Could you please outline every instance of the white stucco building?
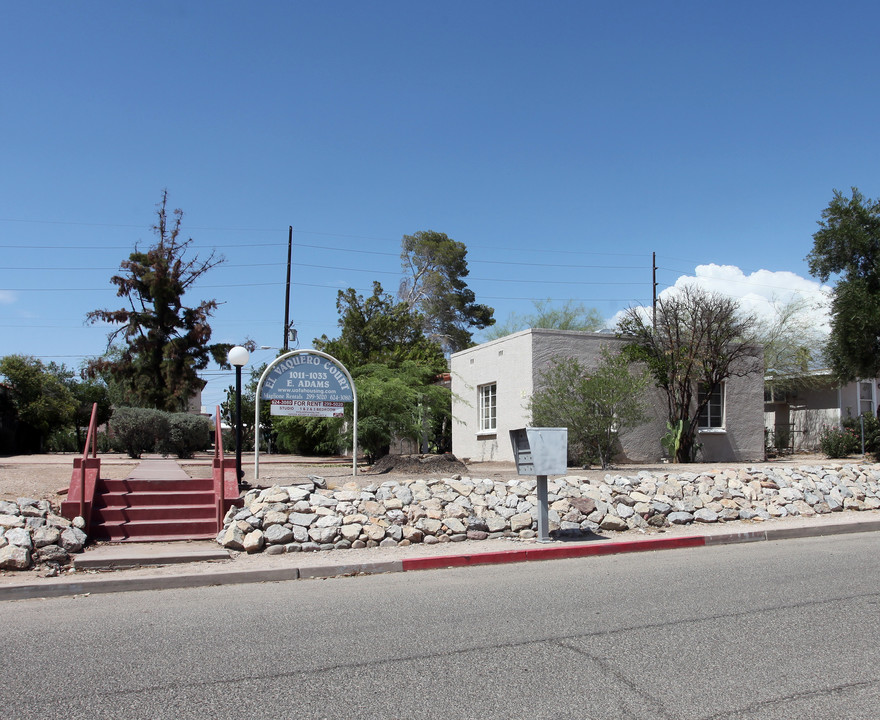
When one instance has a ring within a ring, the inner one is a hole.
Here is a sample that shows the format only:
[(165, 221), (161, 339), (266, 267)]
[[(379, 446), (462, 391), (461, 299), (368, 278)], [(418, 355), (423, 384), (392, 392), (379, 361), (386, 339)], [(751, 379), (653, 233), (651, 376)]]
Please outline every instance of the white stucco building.
[[(471, 461), (514, 461), (508, 431), (530, 425), (529, 400), (540, 377), (556, 357), (575, 357), (585, 368), (598, 365), (601, 346), (619, 347), (623, 341), (610, 334), (538, 329), (528, 329), (452, 354), (450, 361), (452, 384), (452, 450), (457, 457)], [(756, 461), (764, 459), (764, 395), (762, 374), (758, 372), (741, 378), (730, 378), (715, 395), (699, 433), (698, 440), (702, 445), (702, 459), (706, 461)], [(652, 420), (622, 435), (623, 462), (657, 462), (663, 455), (660, 439), (666, 431), (666, 397), (652, 385), (646, 393), (646, 409)]]

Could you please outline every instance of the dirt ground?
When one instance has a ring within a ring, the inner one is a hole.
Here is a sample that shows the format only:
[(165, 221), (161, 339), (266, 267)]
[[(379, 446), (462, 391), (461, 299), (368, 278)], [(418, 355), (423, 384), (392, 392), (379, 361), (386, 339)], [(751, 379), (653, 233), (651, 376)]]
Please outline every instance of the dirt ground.
[[(340, 487), (352, 482), (360, 487), (392, 480), (404, 480), (425, 475), (393, 471), (374, 475), (367, 466), (359, 466), (357, 476), (353, 476), (351, 460), (322, 461), (318, 459), (290, 456), (259, 456), (260, 478), (256, 479), (253, 453), (241, 458), (246, 480), (253, 485), (291, 484), (312, 475), (323, 477), (330, 487)], [(47, 499), (57, 506), (63, 498), (70, 484), (75, 454), (55, 454), (8, 456), (0, 457), (0, 500), (14, 500), (19, 497)], [(630, 475), (645, 470), (675, 473), (682, 472), (698, 472), (731, 467), (780, 466), (795, 466), (853, 462), (863, 462), (859, 456), (842, 461), (829, 461), (821, 455), (800, 454), (758, 463), (658, 464), (621, 465), (609, 470), (570, 468), (569, 475), (602, 479), (607, 473)], [(468, 464), (466, 474), (472, 477), (506, 481), (517, 477), (513, 463), (484, 462)], [(137, 466), (137, 462), (124, 455), (101, 454), (101, 476), (114, 479), (124, 479)], [(191, 477), (210, 477), (212, 457), (207, 454), (179, 462)], [(449, 476), (448, 470), (439, 476)]]

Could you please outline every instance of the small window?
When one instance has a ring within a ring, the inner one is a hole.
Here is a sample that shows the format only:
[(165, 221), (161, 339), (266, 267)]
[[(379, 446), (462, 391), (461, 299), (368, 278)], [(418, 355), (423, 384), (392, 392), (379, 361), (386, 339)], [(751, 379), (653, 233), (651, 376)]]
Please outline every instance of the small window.
[(479, 409), (478, 428), (478, 432), (492, 432), (496, 430), (496, 384), (492, 383), (478, 387), (478, 405)]
[(860, 414), (874, 414), (874, 409), (873, 382), (869, 381), (863, 381), (859, 383), (859, 404)]
[(698, 402), (701, 404), (706, 400), (708, 395), (708, 403), (701, 409), (698, 421), (698, 427), (701, 429), (720, 429), (724, 428), (725, 415), (724, 413), (725, 387), (722, 382), (714, 387), (710, 393), (708, 393), (708, 386), (702, 383), (699, 390)]

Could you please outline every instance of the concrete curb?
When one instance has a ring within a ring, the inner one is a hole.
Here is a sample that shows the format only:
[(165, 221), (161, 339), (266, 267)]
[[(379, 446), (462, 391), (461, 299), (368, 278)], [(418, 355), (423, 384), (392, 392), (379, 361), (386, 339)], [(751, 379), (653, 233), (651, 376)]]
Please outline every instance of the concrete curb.
[(830, 535), (880, 531), (880, 520), (819, 526), (769, 529), (710, 535), (693, 535), (614, 541), (596, 541), (575, 545), (557, 544), (505, 551), (434, 556), (375, 562), (331, 564), (321, 566), (232, 571), (220, 570), (173, 576), (151, 575), (134, 578), (114, 579), (110, 577), (87, 578), (70, 581), (24, 584), (0, 586), (0, 601), (137, 591), (324, 578), (365, 574), (373, 574), (575, 558), (673, 549), (826, 536)]

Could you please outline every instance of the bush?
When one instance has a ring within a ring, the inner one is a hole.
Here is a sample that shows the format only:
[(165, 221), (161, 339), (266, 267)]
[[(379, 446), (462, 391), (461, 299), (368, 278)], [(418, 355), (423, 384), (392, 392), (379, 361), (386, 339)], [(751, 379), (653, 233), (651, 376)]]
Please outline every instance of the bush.
[(825, 427), (820, 434), (819, 445), (821, 450), (828, 458), (835, 459), (843, 458), (860, 451), (860, 440), (859, 435), (848, 428), (841, 429)]
[(874, 414), (865, 414), (860, 417), (852, 418), (847, 418), (842, 424), (845, 430), (851, 433), (856, 438), (856, 448), (853, 452), (861, 453), (862, 427), (864, 431), (865, 452), (873, 454), (876, 458), (880, 453), (880, 422)]
[(212, 425), (210, 420), (203, 416), (184, 413), (168, 414), (168, 433), (160, 439), (158, 448), (163, 455), (174, 454), (180, 459), (191, 459), (195, 452), (209, 449), (211, 442), (211, 435)]
[(113, 447), (118, 452), (126, 452), (132, 459), (139, 459), (143, 453), (155, 451), (160, 441), (169, 435), (170, 427), (168, 413), (159, 410), (139, 408), (124, 407), (116, 409), (110, 423), (113, 435)]
[(75, 432), (71, 430), (57, 430), (50, 434), (46, 442), (45, 450), (49, 452), (81, 452), (83, 448), (78, 446), (77, 438)]

